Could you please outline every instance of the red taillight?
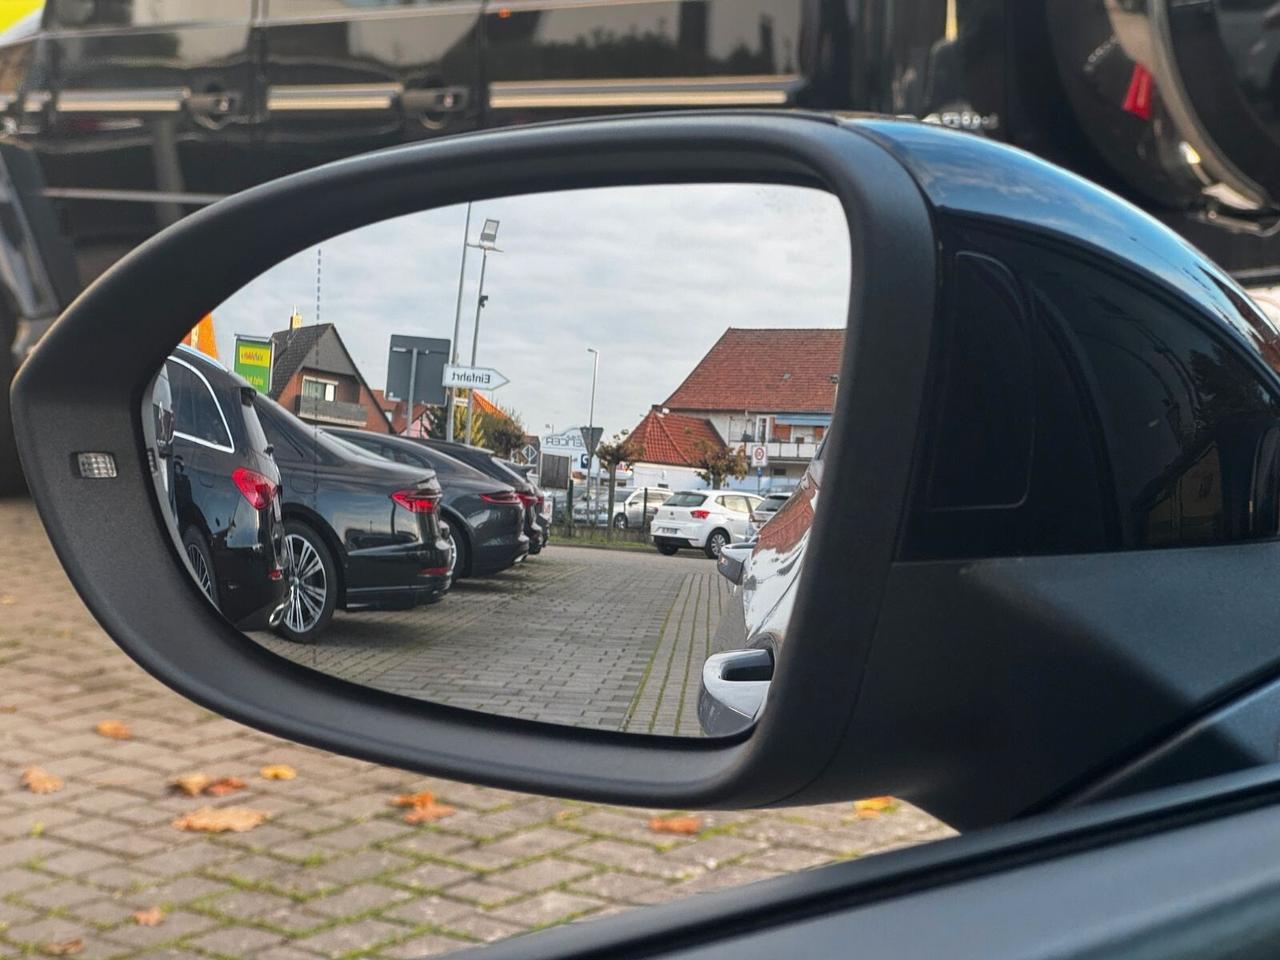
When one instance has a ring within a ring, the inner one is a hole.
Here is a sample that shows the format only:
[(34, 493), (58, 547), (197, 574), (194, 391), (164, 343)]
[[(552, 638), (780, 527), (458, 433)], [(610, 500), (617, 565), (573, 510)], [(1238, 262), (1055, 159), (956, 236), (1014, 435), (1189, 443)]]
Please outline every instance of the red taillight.
[(450, 567), (429, 567), (420, 569), (418, 576), (427, 577), (446, 576), (450, 571)]
[(274, 568), (269, 571), (269, 579), (273, 581), (278, 581), (283, 579), (283, 570), (280, 568)]
[(391, 499), (414, 514), (426, 514), (435, 513), (441, 495), (433, 493), (424, 493), (414, 490), (401, 490), (392, 494)]
[(523, 505), (522, 499), (513, 491), (504, 491), (495, 493), (481, 494), (481, 498), (488, 503), (504, 505)]
[(517, 492), (517, 496), (522, 504), (526, 507), (532, 507), (538, 505), (542, 499), (535, 494), (522, 492)]
[(695, 509), (691, 511), (691, 516), (695, 519), (703, 520), (708, 518), (710, 515), (710, 511), (703, 509)]
[(262, 474), (244, 467), (239, 467), (234, 470), (232, 474), (233, 481), (241, 493), (254, 509), (259, 510), (267, 508), (275, 497), (278, 489), (277, 484)]

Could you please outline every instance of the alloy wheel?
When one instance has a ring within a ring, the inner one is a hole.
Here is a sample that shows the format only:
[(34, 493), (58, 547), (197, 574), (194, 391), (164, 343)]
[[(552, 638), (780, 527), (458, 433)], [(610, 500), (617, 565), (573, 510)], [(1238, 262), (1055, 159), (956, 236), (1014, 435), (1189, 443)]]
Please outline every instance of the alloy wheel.
[(289, 578), (289, 599), (284, 621), (288, 629), (298, 634), (305, 634), (318, 623), (324, 611), (327, 594), (327, 580), (324, 565), (318, 553), (307, 539), (297, 534), (288, 534), (285, 538), (285, 549), (286, 571)]
[(213, 591), (211, 575), (202, 553), (194, 544), (189, 544), (186, 548), (187, 556), (195, 575), (199, 587), (209, 600), (213, 602)]

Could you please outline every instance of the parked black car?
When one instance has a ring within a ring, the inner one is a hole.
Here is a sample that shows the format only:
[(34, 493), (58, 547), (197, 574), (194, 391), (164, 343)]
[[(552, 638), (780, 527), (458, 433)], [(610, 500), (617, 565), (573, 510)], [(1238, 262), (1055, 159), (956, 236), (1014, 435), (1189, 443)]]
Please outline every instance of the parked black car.
[[(1151, 4), (992, 0), (714, 0), (441, 4), (385, 0), (222, 3), (48, 0), (39, 19), (0, 38), (0, 179), (10, 186), (0, 198), (0, 383), (12, 377), (7, 349), (19, 363), (54, 318), (95, 277), (146, 238), (197, 208), (256, 183), (375, 148), (477, 129), (592, 114), (691, 107), (793, 107), (912, 115), (1016, 144), (1116, 190), (1160, 216), (1242, 278), (1273, 279), (1280, 264), (1280, 234), (1267, 227), (1280, 200), (1276, 48), (1267, 2), (1181, 4), (1165, 25)], [(20, 483), (0, 389), (0, 490)]]
[(541, 542), (539, 550), (549, 542), (551, 523), (551, 507), (546, 494), (538, 485), (534, 478), (535, 470), (534, 465), (524, 464), (519, 464), (509, 460), (499, 460), (500, 464), (524, 479), (532, 486), (537, 498), (535, 502), (534, 518), (541, 531)]
[(287, 564), (291, 587), (290, 606), (278, 628), (287, 639), (313, 643), (328, 625), (336, 609), (405, 608), (441, 599), (450, 587), (456, 552), (440, 510), (442, 491), (434, 470), (420, 466), (408, 467), (368, 455), (302, 421), (268, 398), (257, 396), (256, 405), (283, 479), (283, 503)]
[(157, 463), (171, 516), (193, 574), (203, 592), (228, 620), (243, 630), (262, 629), (281, 620), (289, 591), (285, 571), (285, 542), (280, 500), (280, 474), (254, 408), (255, 390), (245, 380), (198, 351), (180, 346), (166, 362), (164, 374), (156, 388), (167, 386), (172, 415), (172, 434)]
[(522, 561), (530, 551), (530, 542), (524, 531), (524, 507), (514, 488), (506, 481), (494, 479), (448, 455), (422, 445), (412, 439), (345, 428), (326, 428), (326, 432), (381, 458), (422, 469), (434, 470), (443, 489), (441, 512), (452, 530), (457, 556), (455, 571), (458, 578), (496, 573)]
[(443, 453), (492, 478), (513, 488), (524, 508), (524, 531), (529, 541), (529, 553), (538, 554), (545, 544), (549, 531), (549, 524), (542, 519), (543, 493), (521, 473), (506, 464), (487, 449), (450, 441), (422, 438), (412, 438), (413, 442), (423, 445), (432, 450)]

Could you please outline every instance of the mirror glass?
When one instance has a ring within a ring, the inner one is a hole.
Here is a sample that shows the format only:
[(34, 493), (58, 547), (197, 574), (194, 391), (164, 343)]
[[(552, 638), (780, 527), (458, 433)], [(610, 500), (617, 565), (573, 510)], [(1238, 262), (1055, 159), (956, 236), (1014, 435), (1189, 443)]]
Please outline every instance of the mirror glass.
[(616, 187), (506, 197), (402, 216), (337, 236), (277, 264), (200, 319), (157, 374), (143, 413), (156, 490), (191, 576), (221, 614), (263, 647), (309, 668), (395, 694), (494, 713), (607, 730), (686, 736), (727, 735), (751, 726), (766, 702), (820, 480), (820, 453), (837, 398), (850, 288), (850, 243), (844, 211), (833, 195), (799, 186), (707, 183)]

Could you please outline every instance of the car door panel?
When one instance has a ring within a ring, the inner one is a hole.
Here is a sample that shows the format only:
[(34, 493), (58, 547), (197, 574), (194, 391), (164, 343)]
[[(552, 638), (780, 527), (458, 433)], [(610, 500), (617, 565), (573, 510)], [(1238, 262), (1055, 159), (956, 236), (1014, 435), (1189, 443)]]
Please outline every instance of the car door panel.
[(676, 107), (783, 106), (795, 104), (805, 88), (797, 64), (803, 24), (803, 0), (517, 0), (485, 8), (485, 67), (488, 92), (486, 124), (501, 125), (592, 113), (663, 109)]
[(399, 4), (390, 0), (267, 0), (261, 29), (265, 106), (262, 128), (264, 180), (346, 156), (403, 142), (474, 129), (480, 114), (479, 65), (480, 0), (418, 0)]

